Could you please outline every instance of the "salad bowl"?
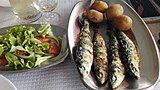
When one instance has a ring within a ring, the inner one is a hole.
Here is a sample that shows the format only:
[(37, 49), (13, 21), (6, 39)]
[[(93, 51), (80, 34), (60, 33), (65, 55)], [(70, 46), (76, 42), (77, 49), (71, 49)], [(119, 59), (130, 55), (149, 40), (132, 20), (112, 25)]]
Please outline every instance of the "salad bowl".
[[(50, 29), (53, 35), (56, 36), (60, 37), (61, 38), (59, 43), (60, 43), (59, 49), (60, 47), (60, 49), (58, 54), (54, 56), (54, 55), (46, 53), (42, 53), (44, 54), (43, 56), (39, 56), (37, 57), (44, 58), (45, 58), (45, 54), (48, 57), (44, 62), (40, 64), (39, 61), (36, 65), (36, 62), (32, 62), (35, 63), (35, 66), (30, 68), (14, 69), (16, 68), (12, 69), (4, 69), (4, 67), (2, 68), (1, 66), (0, 73), (18, 72), (25, 71), (27, 71), (39, 69), (50, 67), (58, 64), (64, 61), (65, 59), (68, 55), (68, 44), (66, 36), (66, 30), (60, 27), (53, 25), (47, 25), (50, 26)], [(11, 30), (11, 28), (22, 26), (26, 27), (30, 27), (32, 28), (33, 26), (33, 30), (34, 28), (36, 32), (37, 31), (41, 28), (41, 29), (45, 29), (41, 27), (44, 26), (40, 24), (30, 24), (28, 25), (23, 25), (11, 26), (3, 28), (0, 29), (0, 35), (6, 35), (7, 32)], [(24, 58), (25, 61), (25, 57), (26, 58), (30, 56), (24, 57), (26, 56), (21, 57)], [(5, 39), (2, 41), (7, 42)], [(14, 57), (11, 57), (11, 59), (14, 59)], [(16, 40), (19, 38), (15, 38)], [(13, 50), (8, 51), (10, 52)], [(12, 45), (11, 49), (13, 47)], [(17, 46), (20, 47), (22, 46)], [(26, 35), (25, 33), (24, 35)], [(13, 49), (14, 51), (14, 48)], [(6, 55), (5, 56), (6, 58)]]

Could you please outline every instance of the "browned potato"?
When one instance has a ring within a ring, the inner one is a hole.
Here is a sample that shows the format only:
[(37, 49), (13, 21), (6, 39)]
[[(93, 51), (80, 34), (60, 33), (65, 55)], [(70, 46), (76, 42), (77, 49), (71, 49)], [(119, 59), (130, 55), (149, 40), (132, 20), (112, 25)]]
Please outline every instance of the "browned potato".
[(106, 10), (106, 15), (109, 21), (110, 20), (114, 20), (112, 19), (118, 16), (123, 15), (124, 10), (122, 6), (119, 4), (115, 4), (111, 6)]
[(96, 10), (92, 9), (87, 12), (87, 16), (89, 20), (95, 23), (99, 23), (103, 21), (103, 13), (100, 12)]
[(122, 15), (115, 17), (112, 22), (112, 25), (116, 28), (120, 30), (125, 31), (129, 30), (132, 26), (132, 20), (129, 16), (125, 15)]
[(108, 6), (106, 2), (102, 1), (96, 1), (92, 4), (91, 9), (94, 9), (98, 11), (103, 13), (107, 10)]

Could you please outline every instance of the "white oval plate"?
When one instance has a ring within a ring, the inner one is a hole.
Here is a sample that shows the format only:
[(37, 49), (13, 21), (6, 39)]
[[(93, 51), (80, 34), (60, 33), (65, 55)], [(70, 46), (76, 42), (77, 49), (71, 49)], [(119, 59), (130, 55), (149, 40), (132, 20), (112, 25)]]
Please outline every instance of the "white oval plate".
[(0, 0), (0, 6), (6, 7), (10, 7), (10, 5), (9, 0)]
[[(141, 58), (140, 66), (141, 76), (140, 74), (140, 79), (134, 82), (130, 80), (131, 81), (125, 81), (116, 89), (124, 90), (131, 89), (138, 90), (145, 89), (143, 90), (154, 88), (154, 87), (157, 83), (159, 79), (159, 53), (158, 48), (152, 34), (151, 33), (149, 29), (144, 22), (140, 17), (127, 3), (122, 0), (105, 0), (109, 5), (117, 3), (122, 5), (124, 9), (124, 14), (130, 16), (133, 20), (133, 27), (131, 28), (134, 35), (136, 39), (138, 45)], [(70, 52), (72, 56), (73, 62), (74, 62), (75, 57), (75, 53), (74, 49), (76, 46), (78, 37), (80, 30), (77, 19), (78, 15), (83, 12), (86, 8), (87, 6), (85, 3), (81, 2), (80, 2), (76, 4), (71, 13), (68, 26), (68, 36)], [(92, 89), (100, 89), (104, 90), (108, 89), (107, 85), (102, 87), (99, 87), (96, 83), (94, 77), (93, 78), (91, 74), (86, 78), (81, 78), (85, 86)]]
[(17, 89), (13, 84), (13, 83), (6, 78), (4, 76), (0, 75), (0, 89), (3, 90), (17, 90)]

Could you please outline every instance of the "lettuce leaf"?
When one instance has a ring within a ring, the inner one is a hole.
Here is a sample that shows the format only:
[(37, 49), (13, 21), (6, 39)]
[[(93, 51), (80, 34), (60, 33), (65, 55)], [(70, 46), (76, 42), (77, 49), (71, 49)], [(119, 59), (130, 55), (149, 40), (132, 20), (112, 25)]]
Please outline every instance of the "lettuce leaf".
[(8, 62), (7, 66), (13, 66), (15, 68), (13, 69), (18, 69), (18, 66), (23, 67), (22, 63), (20, 61), (17, 56), (9, 52), (7, 52), (5, 56), (5, 58), (6, 58)]
[(50, 33), (52, 33), (50, 24), (45, 24), (40, 26), (42, 27), (40, 28), (39, 28), (38, 32), (40, 35), (40, 36), (44, 37)]
[(16, 43), (16, 38), (11, 34), (9, 34), (9, 40), (11, 45), (15, 45)]
[(3, 45), (1, 43), (0, 46), (0, 57), (4, 51)]
[(53, 56), (44, 56), (42, 57), (38, 57), (35, 63), (35, 67), (38, 66), (39, 66)]
[(33, 68), (35, 65), (36, 58), (34, 54), (30, 54), (32, 55), (25, 61), (27, 61), (26, 66), (28, 68)]
[(43, 54), (41, 55), (45, 54), (38, 46), (34, 46), (34, 52), (37, 54)]

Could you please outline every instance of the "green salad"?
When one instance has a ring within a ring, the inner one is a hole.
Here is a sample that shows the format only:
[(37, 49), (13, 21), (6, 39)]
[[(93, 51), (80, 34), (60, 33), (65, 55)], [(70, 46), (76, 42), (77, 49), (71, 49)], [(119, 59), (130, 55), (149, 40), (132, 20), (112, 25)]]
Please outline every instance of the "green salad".
[(40, 65), (46, 61), (50, 58), (52, 58), (58, 55), (60, 51), (60, 45), (61, 37), (59, 36), (54, 36), (54, 34), (52, 32), (50, 24), (44, 24), (46, 25), (41, 25), (41, 26), (37, 31), (34, 27), (28, 26), (15, 26), (7, 30), (7, 33), (3, 35), (0, 35), (0, 67), (4, 66), (6, 70), (13, 70), (28, 69), (40, 66)]

